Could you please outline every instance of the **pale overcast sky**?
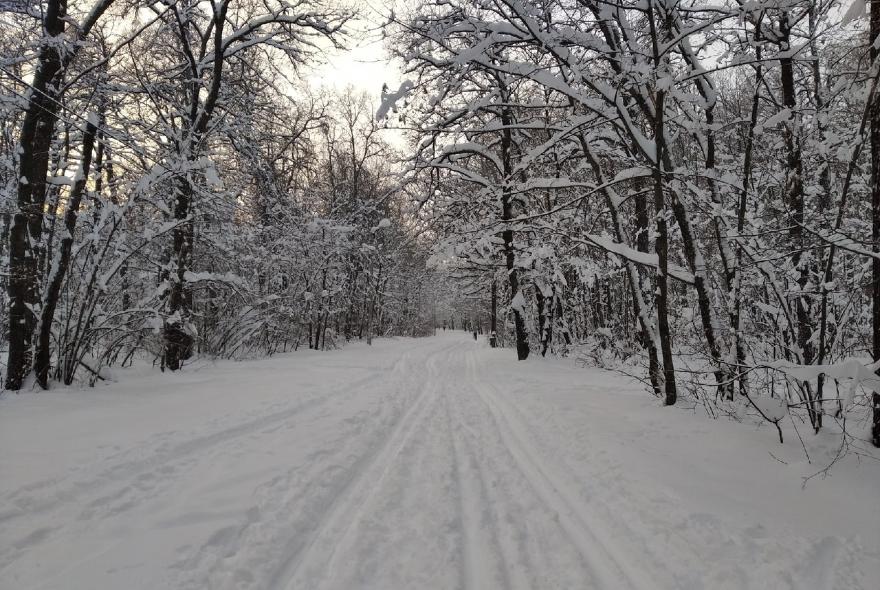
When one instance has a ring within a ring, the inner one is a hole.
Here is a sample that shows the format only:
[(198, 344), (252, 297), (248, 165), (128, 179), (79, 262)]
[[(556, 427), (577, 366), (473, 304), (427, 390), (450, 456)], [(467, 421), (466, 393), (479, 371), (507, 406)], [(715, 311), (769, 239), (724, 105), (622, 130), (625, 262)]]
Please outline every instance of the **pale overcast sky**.
[[(378, 110), (383, 83), (394, 91), (400, 85), (402, 77), (399, 64), (394, 63), (385, 50), (381, 36), (380, 25), (387, 16), (388, 7), (392, 2), (380, 4), (372, 0), (362, 0), (352, 3), (357, 6), (362, 18), (349, 27), (352, 37), (345, 50), (336, 49), (328, 45), (324, 54), (325, 62), (314, 66), (307, 76), (308, 81), (314, 89), (325, 88), (330, 91), (344, 90), (350, 84), (355, 90), (365, 92), (373, 98), (374, 108)], [(401, 150), (405, 147), (405, 141), (400, 131), (392, 128), (387, 128), (382, 133), (385, 140)], [(402, 0), (393, 3), (397, 5), (403, 4)]]
[(311, 83), (316, 86), (328, 86), (341, 89), (349, 85), (378, 97), (384, 82), (394, 89), (400, 82), (400, 72), (398, 67), (391, 63), (388, 55), (384, 48), (379, 27), (391, 2), (377, 3), (370, 1), (344, 2), (356, 6), (362, 16), (361, 20), (351, 26), (353, 37), (346, 50), (338, 50), (328, 46), (325, 63), (317, 67), (309, 77)]

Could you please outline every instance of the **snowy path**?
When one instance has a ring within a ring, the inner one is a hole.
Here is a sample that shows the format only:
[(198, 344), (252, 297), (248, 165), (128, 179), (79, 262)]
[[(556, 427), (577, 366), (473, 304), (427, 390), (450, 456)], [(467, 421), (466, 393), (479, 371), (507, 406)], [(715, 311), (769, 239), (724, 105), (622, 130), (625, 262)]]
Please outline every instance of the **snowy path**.
[(771, 449), (789, 463), (785, 467), (765, 452), (774, 433), (734, 424), (713, 423), (677, 410), (660, 409), (627, 381), (601, 371), (578, 369), (563, 361), (511, 362), (509, 351), (490, 350), (459, 333), (429, 339), (385, 341), (331, 353), (303, 352), (258, 362), (227, 363), (178, 375), (151, 375), (94, 391), (14, 396), (0, 400), (0, 588), (118, 589), (153, 588), (268, 589), (581, 588), (645, 590), (655, 588), (871, 588), (880, 571), (879, 467), (843, 465), (836, 476), (800, 489), (800, 475), (808, 472), (794, 443)]

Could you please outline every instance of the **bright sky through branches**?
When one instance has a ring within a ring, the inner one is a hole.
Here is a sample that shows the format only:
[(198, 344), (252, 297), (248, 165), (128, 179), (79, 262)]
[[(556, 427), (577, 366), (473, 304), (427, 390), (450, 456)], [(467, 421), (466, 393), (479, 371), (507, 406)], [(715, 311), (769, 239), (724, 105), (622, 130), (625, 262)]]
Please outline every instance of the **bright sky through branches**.
[(381, 5), (375, 6), (367, 2), (341, 2), (340, 4), (349, 5), (358, 12), (359, 18), (352, 22), (348, 28), (351, 36), (344, 49), (338, 49), (328, 46), (324, 57), (324, 63), (316, 65), (313, 72), (308, 78), (312, 86), (342, 89), (350, 86), (376, 97), (380, 95), (383, 84), (387, 83), (391, 87), (400, 83), (400, 70), (398, 65), (391, 62), (390, 57), (383, 44), (381, 27), (387, 16), (388, 7)]
[[(352, 22), (348, 28), (351, 37), (344, 48), (335, 48), (330, 43), (326, 43), (322, 57), (322, 62), (314, 64), (307, 76), (307, 81), (312, 88), (324, 92), (341, 92), (350, 87), (357, 92), (364, 92), (370, 96), (377, 110), (383, 85), (387, 84), (389, 88), (397, 88), (401, 80), (401, 64), (393, 62), (385, 47), (382, 32), (382, 24), (386, 21), (389, 8), (384, 5), (375, 6), (367, 2), (342, 2), (357, 11), (359, 18)], [(382, 136), (395, 147), (402, 147), (405, 142), (399, 130), (389, 128), (383, 131)]]
[(350, 86), (376, 97), (380, 95), (382, 84), (387, 83), (389, 87), (397, 85), (400, 74), (398, 69), (391, 64), (380, 40), (362, 42), (356, 46), (340, 50), (331, 48), (328, 53), (326, 62), (316, 67), (313, 73), (309, 75), (309, 82), (316, 87), (326, 87), (340, 89)]

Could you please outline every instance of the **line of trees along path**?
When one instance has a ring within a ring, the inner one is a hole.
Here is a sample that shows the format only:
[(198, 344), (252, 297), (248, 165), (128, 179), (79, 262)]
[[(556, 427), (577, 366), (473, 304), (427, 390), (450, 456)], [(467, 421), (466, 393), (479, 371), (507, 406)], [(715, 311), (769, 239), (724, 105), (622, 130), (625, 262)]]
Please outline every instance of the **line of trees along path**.
[[(176, 371), (195, 355), (236, 357), (306, 347), (324, 349), (354, 338), (429, 334), (444, 314), (459, 313), (518, 356), (577, 353), (636, 374), (669, 406), (685, 395), (715, 413), (744, 402), (775, 424), (794, 411), (815, 431), (874, 405), (870, 438), (880, 446), (880, 385), (875, 377), (880, 352), (880, 99), (878, 95), (880, 2), (859, 0), (845, 12), (832, 0), (764, 0), (715, 4), (576, 0), (423, 0), (387, 17), (386, 46), (404, 69), (400, 89), (385, 89), (380, 104), (351, 90), (329, 97), (313, 95), (300, 78), (326, 48), (355, 43), (350, 34), (360, 15), (319, 0), (178, 0), (150, 3), (116, 0), (49, 0), (39, 5), (8, 3), (0, 32), (0, 192), (6, 389), (101, 379), (103, 367), (145, 358)], [(399, 127), (405, 147), (391, 147), (382, 127)]]

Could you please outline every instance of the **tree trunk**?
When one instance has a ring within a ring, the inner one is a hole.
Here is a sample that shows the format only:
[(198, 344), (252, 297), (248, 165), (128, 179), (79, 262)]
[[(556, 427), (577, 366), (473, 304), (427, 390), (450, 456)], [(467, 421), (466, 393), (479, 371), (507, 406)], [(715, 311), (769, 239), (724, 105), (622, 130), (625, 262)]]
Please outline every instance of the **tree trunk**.
[(194, 237), (194, 226), (189, 216), (194, 193), (194, 189), (189, 178), (183, 177), (178, 180), (173, 212), (174, 218), (178, 223), (172, 234), (172, 251), (171, 262), (175, 272), (167, 274), (171, 282), (168, 300), (168, 310), (169, 318), (164, 327), (165, 348), (164, 353), (164, 364), (171, 370), (178, 370), (184, 361), (191, 357), (193, 345), (193, 337), (189, 334), (187, 324), (189, 316), (189, 298), (186, 292), (186, 276), (190, 270)]
[(545, 298), (540, 288), (536, 285), (535, 292), (535, 296), (538, 319), (538, 335), (541, 353), (545, 357), (548, 344), (546, 337), (547, 319), (545, 309)]
[(871, 439), (874, 446), (876, 447), (880, 447), (880, 393), (873, 392), (872, 397), (873, 413), (872, 422), (872, 435)]
[[(503, 128), (501, 135), (501, 145), (503, 170), (504, 174), (501, 200), (502, 210), (501, 221), (507, 222), (513, 219), (513, 199), (509, 183), (512, 170), (511, 154), (513, 147), (510, 127), (512, 123), (509, 108), (502, 108), (501, 120)], [(525, 297), (520, 295), (520, 283), (513, 240), (515, 232), (506, 224), (502, 234), (503, 246), (510, 290), (511, 302), (524, 301)], [(530, 352), (523, 314), (523, 310), (516, 306), (512, 306), (518, 360), (525, 360)], [(502, 95), (507, 93), (502, 84)]]
[(715, 324), (709, 290), (705, 261), (693, 234), (689, 214), (681, 200), (673, 194), (671, 198), (673, 211), (680, 230), (686, 258), (694, 277), (694, 285), (697, 296), (697, 303), (704, 335), (711, 360), (714, 367), (714, 374), (719, 393), (724, 389), (724, 384), (727, 379), (723, 366), (721, 351), (715, 331)]
[[(880, 253), (880, 95), (875, 93), (870, 108), (871, 130), (870, 128), (871, 152), (872, 219), (872, 250), (876, 253)], [(872, 326), (873, 358), (880, 361), (880, 258), (876, 254), (872, 261)], [(871, 0), (870, 21), (870, 54), (872, 66), (876, 68), (880, 53), (876, 45), (878, 36), (880, 36), (880, 0)], [(880, 395), (873, 393), (873, 414), (872, 441), (875, 446), (880, 447)]]
[[(221, 87), (226, 48), (223, 42), (223, 31), (230, 2), (223, 2), (211, 5), (213, 13), (212, 20), (213, 43), (211, 75), (211, 81), (203, 102), (200, 98), (202, 91), (200, 72), (194, 62), (188, 66), (190, 101), (189, 124), (182, 145), (180, 156), (187, 164), (185, 171), (178, 177), (172, 218), (179, 223), (172, 232), (172, 257), (173, 273), (167, 273), (171, 283), (167, 306), (169, 316), (164, 325), (164, 363), (170, 370), (176, 370), (192, 355), (193, 341), (187, 325), (193, 305), (192, 291), (186, 288), (186, 277), (193, 262), (194, 224), (190, 216), (196, 191), (190, 176), (197, 160), (197, 149), (206, 132), (218, 99)], [(203, 41), (203, 51), (208, 42), (207, 36)]]
[[(813, 94), (816, 110), (816, 129), (823, 144), (828, 140), (824, 118), (826, 104), (822, 89), (822, 73), (817, 43), (818, 25), (815, 7), (811, 6), (808, 10), (808, 23), (809, 27), (811, 68), (813, 87)], [(829, 293), (828, 285), (833, 281), (833, 269), (830, 264), (824, 264), (825, 270), (821, 279), (819, 313), (819, 336), (815, 354), (817, 366), (824, 364), (830, 349), (827, 343), (834, 341), (835, 324), (829, 321)], [(825, 219), (827, 210), (831, 207), (831, 187), (830, 164), (828, 157), (823, 155), (820, 164), (821, 170), (819, 176), (819, 191), (817, 205), (820, 221)], [(824, 396), (824, 389), (826, 378), (825, 373), (820, 373), (817, 378), (816, 396), (820, 404)], [(829, 249), (826, 257), (833, 258), (833, 250)], [(818, 268), (822, 261), (818, 260), (814, 262)]]
[[(668, 236), (662, 166), (662, 161), (659, 156), (654, 171), (654, 199), (656, 215), (656, 230), (655, 251), (658, 257), (658, 270), (656, 281), (655, 304), (657, 316), (657, 325), (663, 365), (665, 405), (674, 405), (677, 400), (677, 395), (670, 329), (668, 318)], [(658, 133), (658, 156), (662, 143), (662, 135), (663, 113), (662, 107), (658, 109), (655, 133)]]
[(90, 173), (93, 149), (97, 127), (95, 119), (90, 118), (86, 128), (83, 140), (82, 163), (69, 197), (64, 220), (65, 230), (56, 259), (51, 262), (47, 292), (43, 298), (35, 356), (34, 369), (38, 384), (44, 389), (48, 389), (48, 376), (50, 365), (50, 339), (52, 325), (62, 285), (69, 266), (78, 212)]
[[(751, 178), (755, 131), (758, 119), (760, 98), (760, 87), (763, 75), (761, 63), (761, 48), (756, 46), (756, 55), (758, 62), (756, 67), (755, 88), (752, 101), (743, 162), (743, 174), (742, 185), (737, 206), (737, 220), (736, 231), (737, 241), (732, 276), (728, 279), (731, 286), (732, 309), (730, 320), (736, 358), (736, 370), (739, 375), (739, 395), (746, 395), (748, 391), (747, 374), (744, 369), (745, 363), (745, 349), (742, 331), (742, 268), (743, 248), (741, 243), (748, 203), (747, 198)], [(732, 396), (732, 389), (728, 392)], [(760, 34), (756, 32), (756, 37)]]
[[(642, 275), (632, 262), (628, 262), (627, 266), (631, 277), (637, 277), (630, 279), (630, 287), (633, 293), (633, 301), (634, 311), (639, 320), (641, 340), (648, 353), (649, 369), (649, 377), (655, 396), (662, 396), (662, 376), (660, 370), (657, 345), (657, 341), (654, 330), (647, 315), (647, 310), (642, 309), (646, 306), (642, 284)], [(640, 187), (636, 186), (635, 206), (636, 228), (636, 247), (638, 251), (646, 253), (650, 252), (649, 221), (647, 196), (641, 193)]]
[[(786, 53), (780, 59), (780, 70), (783, 106), (790, 111), (788, 119), (783, 125), (783, 137), (786, 151), (785, 204), (788, 209), (789, 230), (788, 235), (793, 253), (790, 260), (798, 287), (795, 291), (796, 342), (798, 362), (805, 365), (812, 364), (815, 358), (813, 345), (811, 341), (812, 330), (810, 306), (806, 293), (809, 276), (809, 263), (803, 260), (806, 250), (806, 243), (803, 229), (805, 208), (805, 199), (803, 181), (803, 162), (800, 144), (800, 129), (796, 112), (797, 100), (794, 76), (794, 61), (790, 53), (790, 27), (787, 14), (783, 14), (780, 20), (782, 35), (780, 50)], [(822, 420), (820, 401), (813, 399), (812, 388), (809, 383), (804, 383), (803, 390), (811, 423), (816, 432), (821, 428)]]
[(62, 46), (60, 38), (64, 31), (66, 19), (66, 3), (61, 0), (49, 0), (46, 5), (43, 23), (45, 40), (41, 48), (27, 109), (21, 129), (18, 149), (19, 173), (17, 204), (10, 229), (8, 294), (9, 298), (9, 323), (7, 371), (5, 387), (11, 390), (19, 390), (31, 367), (32, 345), (39, 295), (38, 259), (42, 241), (43, 214), (50, 147), (59, 106), (58, 87), (62, 70)]
[(553, 335), (553, 326), (555, 319), (556, 304), (558, 295), (554, 286), (551, 291), (551, 295), (548, 302), (545, 301), (545, 305), (542, 314), (544, 318), (542, 329), (541, 352), (542, 357), (546, 355), (552, 343)]
[(497, 346), (497, 281), (493, 278), (491, 286), (490, 320), (490, 335), (489, 342), (491, 347), (494, 348)]
[[(657, 327), (663, 364), (665, 405), (673, 405), (677, 400), (677, 395), (670, 329), (668, 319), (668, 232), (666, 215), (664, 165), (666, 157), (665, 120), (665, 105), (666, 91), (658, 88), (655, 95), (654, 114), (652, 123), (655, 143), (654, 165), (652, 173), (657, 235), (655, 241), (655, 250), (658, 257), (658, 270), (656, 283), (655, 302), (657, 317)], [(659, 35), (655, 18), (653, 1), (648, 4), (648, 18), (651, 36), (654, 66), (659, 71), (662, 63), (659, 47)]]

